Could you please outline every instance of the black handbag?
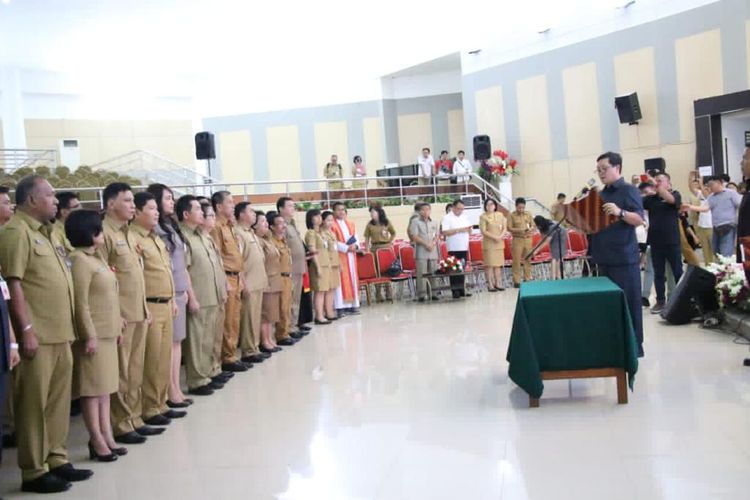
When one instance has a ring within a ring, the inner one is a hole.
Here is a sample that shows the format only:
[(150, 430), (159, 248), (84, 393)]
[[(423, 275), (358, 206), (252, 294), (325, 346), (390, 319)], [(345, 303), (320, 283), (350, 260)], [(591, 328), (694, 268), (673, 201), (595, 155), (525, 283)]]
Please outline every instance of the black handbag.
[(400, 258), (396, 258), (391, 265), (385, 272), (384, 274), (389, 277), (397, 277), (401, 275), (403, 271), (402, 264), (401, 266)]

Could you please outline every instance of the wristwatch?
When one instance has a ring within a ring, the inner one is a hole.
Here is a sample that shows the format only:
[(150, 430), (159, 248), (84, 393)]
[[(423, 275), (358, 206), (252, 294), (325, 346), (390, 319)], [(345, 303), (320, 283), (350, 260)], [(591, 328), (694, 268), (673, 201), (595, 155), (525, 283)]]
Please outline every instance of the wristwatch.
[(626, 211), (623, 209), (621, 209), (621, 213), (619, 215), (618, 219), (620, 220), (624, 220), (625, 214), (626, 216)]

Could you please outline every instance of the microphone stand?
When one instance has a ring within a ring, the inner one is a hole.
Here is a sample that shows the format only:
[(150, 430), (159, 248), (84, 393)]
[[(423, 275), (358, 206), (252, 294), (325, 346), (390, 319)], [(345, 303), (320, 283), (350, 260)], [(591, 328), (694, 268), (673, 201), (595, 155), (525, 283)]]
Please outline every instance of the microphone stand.
[[(529, 253), (524, 260), (530, 260), (537, 251), (541, 247), (556, 234), (561, 232), (561, 225), (565, 218), (564, 218), (554, 224), (552, 228), (545, 234), (539, 242)], [(561, 279), (565, 279), (564, 272), (564, 254), (562, 250), (563, 243), (561, 237), (558, 242), (561, 259), (560, 257), (560, 265)]]

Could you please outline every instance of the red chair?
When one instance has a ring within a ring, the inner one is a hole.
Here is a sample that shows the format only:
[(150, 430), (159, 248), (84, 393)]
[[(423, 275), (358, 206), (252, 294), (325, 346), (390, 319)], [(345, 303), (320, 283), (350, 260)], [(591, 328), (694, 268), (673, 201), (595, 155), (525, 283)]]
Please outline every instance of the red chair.
[(370, 285), (386, 284), (390, 284), (390, 279), (379, 277), (375, 265), (375, 261), (373, 255), (370, 253), (366, 253), (362, 254), (357, 254), (357, 270), (359, 281), (359, 289), (365, 288), (367, 303), (369, 306), (371, 303), (371, 294)]
[(482, 240), (470, 239), (469, 244), (469, 260), (473, 266), (483, 266), (483, 257)]
[(396, 276), (389, 276), (384, 274), (396, 260), (396, 253), (391, 249), (383, 248), (376, 251), (376, 257), (381, 278), (385, 278), (390, 280), (391, 290), (391, 297), (393, 297), (392, 285), (394, 282), (401, 283), (405, 281), (411, 280), (412, 276), (403, 272)]
[(402, 268), (403, 272), (413, 277), (416, 273), (415, 250), (411, 245), (404, 245), (399, 249), (399, 253), (401, 260)]

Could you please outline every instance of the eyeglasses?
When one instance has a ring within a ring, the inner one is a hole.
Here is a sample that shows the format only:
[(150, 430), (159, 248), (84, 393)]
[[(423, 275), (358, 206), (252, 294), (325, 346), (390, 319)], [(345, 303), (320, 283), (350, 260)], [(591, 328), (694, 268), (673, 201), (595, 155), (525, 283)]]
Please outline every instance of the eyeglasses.
[(606, 165), (608, 166), (600, 167), (596, 167), (593, 173), (603, 173), (613, 167), (610, 165)]

